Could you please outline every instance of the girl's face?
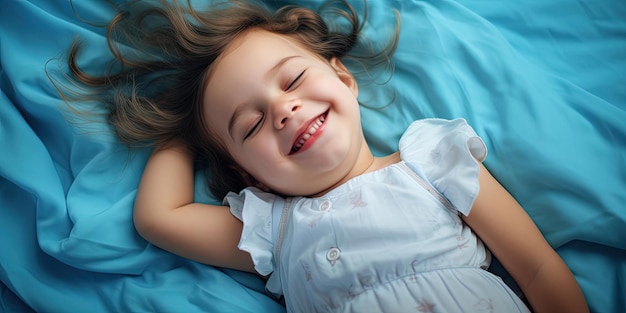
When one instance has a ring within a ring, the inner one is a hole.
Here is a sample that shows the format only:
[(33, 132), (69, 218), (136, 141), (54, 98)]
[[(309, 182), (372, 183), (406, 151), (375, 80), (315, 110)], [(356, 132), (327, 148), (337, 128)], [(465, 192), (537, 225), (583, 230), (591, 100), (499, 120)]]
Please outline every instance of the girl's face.
[(353, 77), (338, 59), (327, 61), (305, 48), (289, 37), (261, 30), (250, 30), (230, 44), (213, 66), (205, 91), (204, 102), (204, 112), (207, 125), (225, 145), (227, 150), (244, 171), (273, 191), (286, 195), (313, 195), (325, 192), (364, 171), (373, 159), (362, 133), (359, 108), (357, 99), (358, 87)]

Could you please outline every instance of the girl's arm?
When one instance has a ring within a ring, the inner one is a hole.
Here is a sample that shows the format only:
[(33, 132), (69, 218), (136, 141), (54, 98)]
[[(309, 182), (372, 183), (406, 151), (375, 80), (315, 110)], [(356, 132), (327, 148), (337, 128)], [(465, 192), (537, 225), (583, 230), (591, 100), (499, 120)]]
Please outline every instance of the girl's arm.
[(469, 215), (464, 219), (467, 223), (500, 261), (522, 289), (535, 312), (589, 312), (584, 296), (573, 275), (558, 254), (552, 249), (529, 216), (514, 199), (481, 164), (479, 180), (480, 186), (480, 192)]
[(228, 207), (194, 203), (194, 179), (193, 156), (182, 144), (172, 143), (165, 147), (157, 147), (149, 159), (144, 171), (137, 194), (134, 207), (134, 223), (137, 230), (145, 239), (157, 246), (178, 255), (207, 264), (254, 272), (253, 264), (249, 254), (237, 248), (243, 226), (241, 222), (231, 214)]

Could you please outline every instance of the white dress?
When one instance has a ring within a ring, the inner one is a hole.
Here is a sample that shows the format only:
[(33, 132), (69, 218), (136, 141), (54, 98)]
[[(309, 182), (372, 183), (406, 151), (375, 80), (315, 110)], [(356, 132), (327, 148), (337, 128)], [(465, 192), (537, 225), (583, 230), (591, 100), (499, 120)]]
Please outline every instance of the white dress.
[(224, 203), (231, 207), (231, 212), (243, 221), (244, 227), (239, 248), (251, 253), (257, 272), (270, 275), (265, 288), (276, 296), (284, 295), (288, 312), (529, 312), (522, 301), (496, 276), (485, 270), (490, 263), (490, 255), (476, 235), (462, 221), (459, 214), (468, 215), (478, 192), (478, 161), (486, 157), (485, 144), (463, 120), (426, 119), (414, 122), (403, 135), (398, 146), (402, 162), (354, 178), (319, 198), (296, 197), (283, 198), (252, 187), (226, 196)]

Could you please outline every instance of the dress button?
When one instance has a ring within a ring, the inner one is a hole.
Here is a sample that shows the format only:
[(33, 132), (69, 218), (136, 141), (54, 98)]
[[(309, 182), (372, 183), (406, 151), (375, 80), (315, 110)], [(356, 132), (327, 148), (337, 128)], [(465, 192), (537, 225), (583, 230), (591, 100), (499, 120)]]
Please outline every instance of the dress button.
[(326, 211), (330, 209), (332, 205), (330, 201), (326, 200), (320, 204), (319, 210), (320, 209), (322, 211)]
[(340, 258), (341, 251), (337, 248), (335, 247), (333, 247), (329, 249), (326, 256), (328, 261), (329, 261), (334, 265), (336, 261)]

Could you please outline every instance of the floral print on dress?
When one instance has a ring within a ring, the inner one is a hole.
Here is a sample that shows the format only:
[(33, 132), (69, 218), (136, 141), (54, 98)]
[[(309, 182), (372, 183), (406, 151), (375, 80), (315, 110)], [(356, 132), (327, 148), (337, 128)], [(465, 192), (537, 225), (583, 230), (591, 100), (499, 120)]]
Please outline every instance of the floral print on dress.
[(476, 312), (487, 312), (491, 313), (494, 312), (493, 302), (492, 299), (480, 299), (478, 303), (475, 305), (474, 306)]
[(304, 274), (305, 279), (307, 282), (311, 281), (313, 277), (312, 276), (309, 264), (305, 262), (301, 262), (301, 264)]
[(419, 304), (417, 308), (418, 312), (429, 313), (434, 313), (435, 304), (431, 303), (428, 301), (424, 299), (423, 299), (419, 301)]
[(352, 206), (352, 209), (363, 207), (367, 207), (367, 203), (363, 201), (362, 200), (362, 195), (360, 191), (360, 189), (358, 192), (354, 192), (350, 194), (350, 202)]

